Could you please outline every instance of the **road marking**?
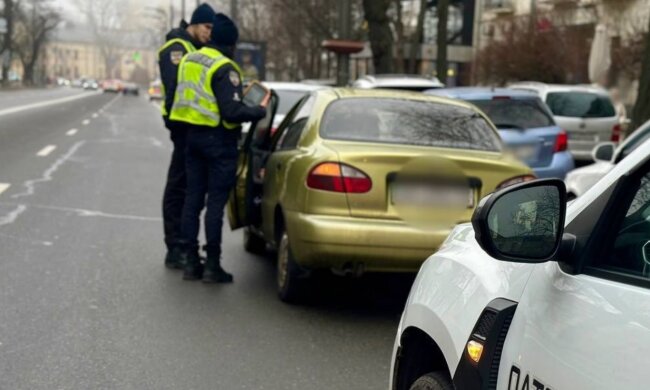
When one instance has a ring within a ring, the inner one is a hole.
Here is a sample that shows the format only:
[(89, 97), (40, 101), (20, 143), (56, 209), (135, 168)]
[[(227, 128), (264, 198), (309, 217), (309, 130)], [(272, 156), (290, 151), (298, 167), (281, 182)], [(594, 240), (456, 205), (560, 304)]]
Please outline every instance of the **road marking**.
[(90, 120), (86, 119), (81, 123), (84, 125), (84, 126), (89, 124), (90, 122)]
[(92, 118), (97, 118), (98, 116), (97, 112), (96, 114), (95, 112), (92, 116)]
[(56, 145), (48, 145), (39, 151), (36, 155), (40, 157), (44, 157), (48, 155), (57, 148)]
[(67, 136), (71, 136), (75, 135), (78, 131), (77, 129), (72, 129), (67, 132), (66, 133)]
[(85, 92), (79, 94), (63, 98), (50, 100), (45, 101), (6, 109), (0, 111), (0, 116), (16, 113), (32, 109), (46, 107), (68, 102), (81, 99), (87, 97), (93, 96), (101, 93), (102, 92), (92, 93)]
[(8, 183), (0, 183), (0, 194), (1, 194), (5, 191), (10, 187), (10, 184)]

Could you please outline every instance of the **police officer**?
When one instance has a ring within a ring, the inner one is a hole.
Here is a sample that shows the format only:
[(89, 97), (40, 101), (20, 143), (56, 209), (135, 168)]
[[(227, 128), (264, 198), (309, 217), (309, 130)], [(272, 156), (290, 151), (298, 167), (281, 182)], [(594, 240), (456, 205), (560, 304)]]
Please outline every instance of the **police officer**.
[(165, 260), (165, 265), (169, 268), (182, 268), (180, 244), (181, 238), (181, 220), (182, 210), (185, 198), (186, 184), (185, 162), (186, 130), (184, 124), (170, 120), (169, 115), (176, 90), (178, 67), (183, 56), (188, 53), (196, 51), (209, 41), (215, 13), (211, 7), (204, 3), (193, 12), (189, 26), (183, 19), (179, 28), (172, 29), (166, 36), (167, 42), (159, 49), (158, 57), (164, 97), (162, 107), (162, 115), (166, 127), (170, 132), (170, 137), (173, 144), (173, 151), (163, 198), (163, 213), (165, 241), (168, 250)]
[[(217, 14), (214, 21), (210, 42), (203, 48), (184, 57), (179, 67), (178, 84), (170, 119), (186, 123), (188, 130), (186, 157), (186, 169), (188, 177), (188, 188), (182, 217), (183, 259), (185, 264), (183, 278), (188, 281), (202, 278), (205, 283), (232, 283), (232, 275), (223, 270), (220, 263), (221, 255), (221, 238), (224, 210), (229, 194), (235, 183), (238, 152), (237, 146), (241, 131), (241, 123), (262, 119), (267, 114), (263, 106), (249, 107), (242, 102), (242, 72), (233, 59), (235, 47), (239, 34), (235, 23), (224, 14)], [(205, 216), (206, 246), (207, 258), (204, 270), (200, 263), (198, 239), (201, 212), (205, 205), (207, 193), (207, 208)]]

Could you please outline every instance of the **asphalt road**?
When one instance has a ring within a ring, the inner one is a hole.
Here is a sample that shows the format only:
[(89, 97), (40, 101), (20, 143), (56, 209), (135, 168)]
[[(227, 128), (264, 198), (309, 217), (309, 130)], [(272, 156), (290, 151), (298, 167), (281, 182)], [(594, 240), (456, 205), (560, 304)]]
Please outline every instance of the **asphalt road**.
[[(326, 277), (315, 281), (314, 294), (305, 305), (293, 306), (281, 303), (275, 296), (273, 261), (243, 252), (241, 231), (224, 231), (224, 266), (236, 276), (234, 285), (214, 286), (182, 281), (180, 273), (163, 268), (162, 223), (160, 217), (160, 200), (171, 147), (156, 108), (144, 98), (87, 93), (82, 99), (5, 114), (0, 111), (0, 353), (0, 389), (387, 389), (392, 342), (412, 277), (384, 276), (351, 280)], [(28, 98), (16, 91), (22, 105), (70, 95), (71, 91), (29, 91)], [(0, 93), (0, 103), (12, 100), (7, 93)]]

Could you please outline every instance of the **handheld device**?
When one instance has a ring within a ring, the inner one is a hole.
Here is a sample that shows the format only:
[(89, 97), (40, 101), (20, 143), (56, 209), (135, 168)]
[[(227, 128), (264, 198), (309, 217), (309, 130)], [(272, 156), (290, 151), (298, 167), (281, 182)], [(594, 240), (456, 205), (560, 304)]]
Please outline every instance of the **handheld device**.
[(266, 97), (270, 94), (270, 90), (265, 87), (258, 82), (252, 81), (245, 91), (242, 101), (248, 106), (259, 106)]

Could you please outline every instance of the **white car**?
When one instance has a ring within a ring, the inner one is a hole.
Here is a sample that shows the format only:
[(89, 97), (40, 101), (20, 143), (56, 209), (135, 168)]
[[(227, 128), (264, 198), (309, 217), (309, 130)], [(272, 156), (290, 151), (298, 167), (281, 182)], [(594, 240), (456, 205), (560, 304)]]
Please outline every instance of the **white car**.
[[(277, 106), (277, 110), (273, 118), (273, 123), (270, 130), (274, 133), (292, 107), (303, 97), (313, 91), (328, 88), (330, 87), (322, 85), (291, 82), (261, 82), (265, 87), (274, 91), (278, 97), (279, 101)], [(250, 128), (251, 123), (245, 123), (242, 127), (242, 133), (247, 134)]]
[(592, 153), (595, 163), (587, 166), (576, 169), (567, 174), (565, 180), (569, 201), (583, 194), (614, 167), (618, 163), (631, 153), (648, 139), (650, 138), (650, 121), (648, 121), (627, 138), (618, 148), (613, 143), (609, 142), (602, 143), (596, 146)]
[(618, 164), (586, 193), (567, 206), (563, 182), (555, 179), (533, 181), (503, 189), (483, 199), (476, 210), (471, 224), (457, 225), (439, 251), (423, 264), (412, 288), (399, 325), (392, 358), (390, 385), (393, 390), (420, 389), (503, 389), (512, 390), (555, 389), (649, 389), (647, 371), (650, 361), (650, 142), (645, 142)]
[(591, 152), (598, 143), (608, 141), (618, 143), (621, 135), (622, 128), (610, 97), (607, 91), (599, 87), (580, 85), (557, 85), (532, 82), (512, 84), (510, 88), (536, 92), (549, 107), (557, 124), (562, 128), (567, 131), (569, 148), (576, 160), (589, 161), (592, 157)]
[(445, 87), (445, 85), (436, 78), (427, 78), (422, 76), (410, 75), (405, 75), (399, 74), (397, 75), (385, 74), (379, 75), (368, 75), (355, 80), (352, 84), (352, 88), (369, 89), (374, 89), (378, 88), (383, 89), (391, 89), (415, 91), (423, 91), (432, 89)]

